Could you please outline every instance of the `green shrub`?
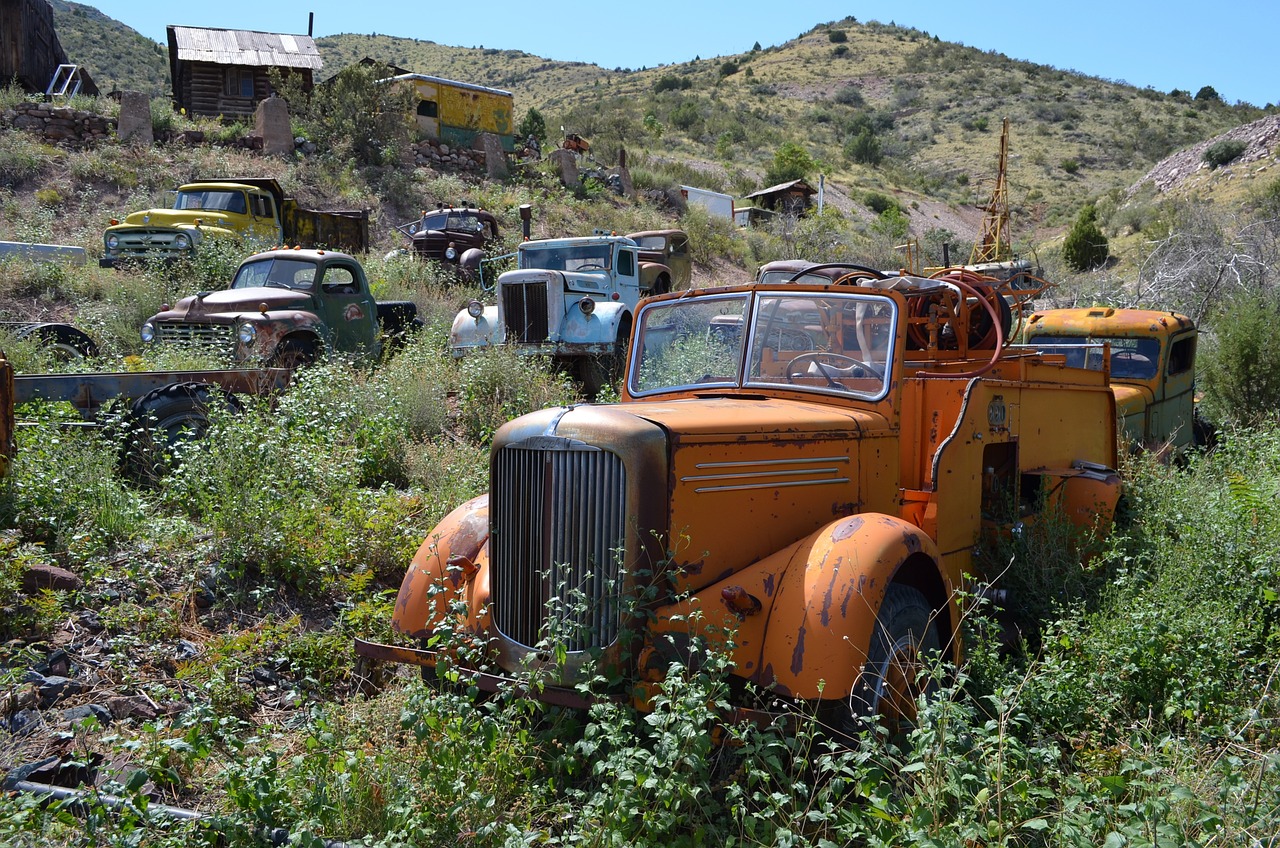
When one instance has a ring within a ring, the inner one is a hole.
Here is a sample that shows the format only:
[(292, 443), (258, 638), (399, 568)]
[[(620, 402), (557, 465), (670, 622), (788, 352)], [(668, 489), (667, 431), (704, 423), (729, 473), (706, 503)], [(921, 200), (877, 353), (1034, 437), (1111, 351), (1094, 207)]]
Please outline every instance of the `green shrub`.
[(830, 42), (839, 44), (847, 42), (848, 39), (846, 31), (835, 29), (827, 31), (828, 38)]
[(516, 130), (516, 137), (522, 141), (531, 137), (536, 139), (540, 144), (545, 143), (548, 137), (548, 128), (544, 117), (536, 108), (531, 106), (527, 110)]
[(1211, 319), (1212, 332), (1200, 358), (1198, 378), (1204, 392), (1204, 409), (1209, 418), (1217, 423), (1229, 425), (1247, 425), (1265, 421), (1275, 422), (1280, 414), (1280, 347), (1275, 342), (1275, 330), (1280, 319), (1280, 305), (1272, 293), (1243, 290), (1227, 301)]
[(1082, 208), (1064, 241), (1062, 251), (1063, 258), (1068, 267), (1076, 271), (1087, 271), (1103, 265), (1109, 257), (1109, 242), (1096, 223), (1096, 207), (1090, 204)]
[(849, 139), (845, 144), (843, 150), (845, 156), (851, 161), (862, 164), (875, 165), (879, 164), (883, 157), (881, 142), (871, 129), (865, 127), (855, 136)]
[(841, 104), (857, 108), (861, 108), (865, 103), (865, 99), (859, 86), (850, 84), (844, 86), (837, 91), (834, 97), (835, 102)]
[(1228, 139), (1215, 143), (1207, 148), (1203, 155), (1203, 160), (1215, 169), (1226, 165), (1238, 158), (1247, 149), (1247, 144), (1243, 140)]
[(771, 184), (781, 183), (804, 178), (817, 167), (811, 155), (801, 146), (793, 142), (785, 142), (776, 151), (772, 161), (766, 169), (766, 181)]
[(896, 200), (888, 196), (878, 192), (867, 192), (863, 197), (863, 202), (866, 207), (879, 215), (891, 209), (901, 209)]
[(737, 73), (740, 69), (739, 65), (736, 61), (730, 60), (721, 64), (718, 70), (719, 78), (724, 78)]
[(661, 93), (665, 91), (674, 91), (687, 90), (692, 87), (692, 82), (688, 77), (674, 74), (667, 74), (660, 77), (654, 84), (653, 89), (655, 93)]
[(702, 123), (701, 114), (696, 103), (692, 101), (685, 101), (671, 111), (669, 118), (670, 123), (685, 132), (689, 132)]
[(487, 443), (502, 424), (525, 413), (550, 406), (567, 404), (575, 399), (575, 394), (566, 377), (546, 368), (545, 363), (535, 358), (521, 356), (505, 347), (475, 351), (462, 359), (459, 368), (458, 429), (476, 443)]

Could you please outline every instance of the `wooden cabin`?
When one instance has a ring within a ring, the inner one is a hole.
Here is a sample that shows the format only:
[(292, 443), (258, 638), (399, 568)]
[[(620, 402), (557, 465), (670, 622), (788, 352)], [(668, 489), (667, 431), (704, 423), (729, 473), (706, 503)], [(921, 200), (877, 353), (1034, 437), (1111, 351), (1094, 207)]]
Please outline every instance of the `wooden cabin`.
[(304, 89), (309, 91), (313, 84), (313, 73), (323, 66), (314, 38), (308, 36), (253, 31), (176, 26), (170, 25), (167, 30), (174, 105), (193, 116), (238, 118), (251, 117), (260, 102), (273, 94), (267, 73), (273, 68), (302, 75)]
[[(0, 85), (8, 85), (13, 79), (26, 91), (32, 93), (46, 93), (62, 65), (70, 64), (56, 34), (52, 8), (46, 0), (0, 0)], [(83, 69), (76, 69), (75, 76), (81, 93), (95, 95), (99, 92)]]
[(802, 179), (798, 179), (765, 188), (747, 195), (745, 199), (753, 205), (775, 212), (800, 216), (806, 213), (810, 205), (810, 199), (817, 192)]

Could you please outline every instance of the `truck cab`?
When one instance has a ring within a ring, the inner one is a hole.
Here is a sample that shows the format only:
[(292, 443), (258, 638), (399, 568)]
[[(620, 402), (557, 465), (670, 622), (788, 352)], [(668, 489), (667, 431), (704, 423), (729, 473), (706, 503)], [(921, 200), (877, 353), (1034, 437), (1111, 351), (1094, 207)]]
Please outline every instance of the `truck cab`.
[(490, 493), (460, 506), (428, 535), (404, 578), (391, 623), (415, 648), (357, 643), (361, 655), (431, 666), (450, 661), (429, 645), (444, 631), (474, 635), (479, 649), (464, 670), (483, 689), (495, 689), (525, 668), (545, 673), (543, 697), (570, 704), (581, 682), (604, 671), (630, 683), (623, 692), (642, 706), (671, 664), (689, 662), (688, 646), (694, 638), (722, 645), (732, 658), (733, 692), (757, 689), (813, 705), (849, 729), (870, 714), (892, 721), (911, 717), (922, 654), (961, 655), (959, 594), (979, 568), (975, 553), (983, 539), (1058, 511), (1083, 528), (1107, 525), (1118, 494), (1115, 402), (1103, 372), (1067, 366), (1065, 355), (1009, 347), (1003, 283), (866, 274), (845, 283), (782, 282), (689, 291), (645, 300), (637, 308), (619, 404), (554, 407), (504, 424), (492, 440)]
[(171, 261), (190, 256), (205, 239), (234, 239), (249, 238), (264, 244), (280, 244), (283, 240), (277, 200), (270, 191), (256, 186), (231, 182), (186, 183), (173, 193), (170, 208), (144, 210), (129, 214), (122, 223), (114, 223), (104, 231), (104, 254), (100, 261), (101, 267), (112, 267), (122, 261), (151, 258)]
[(1062, 350), (1071, 364), (1108, 369), (1125, 442), (1133, 448), (1166, 448), (1178, 455), (1195, 445), (1194, 368), (1198, 331), (1191, 319), (1179, 313), (1105, 307), (1041, 310), (1030, 316), (1025, 332), (1025, 343), (1048, 350)]
[(154, 344), (178, 344), (226, 354), (236, 362), (251, 361), (289, 367), (310, 362), (326, 352), (349, 353), (366, 358), (380, 355), (384, 332), (400, 333), (416, 320), (416, 306), (410, 302), (375, 302), (362, 265), (349, 254), (319, 250), (270, 250), (250, 256), (240, 266), (228, 290), (200, 292), (153, 316), (142, 326), (143, 341)]
[(618, 371), (639, 299), (657, 289), (670, 288), (671, 272), (664, 264), (641, 262), (641, 248), (631, 237), (600, 234), (596, 236), (525, 241), (518, 247), (518, 269), (501, 274), (496, 283), (496, 304), (486, 306), (475, 300), (455, 316), (450, 333), (450, 350), (456, 358), (478, 348), (509, 344), (522, 354), (546, 356), (571, 365), (591, 394)]

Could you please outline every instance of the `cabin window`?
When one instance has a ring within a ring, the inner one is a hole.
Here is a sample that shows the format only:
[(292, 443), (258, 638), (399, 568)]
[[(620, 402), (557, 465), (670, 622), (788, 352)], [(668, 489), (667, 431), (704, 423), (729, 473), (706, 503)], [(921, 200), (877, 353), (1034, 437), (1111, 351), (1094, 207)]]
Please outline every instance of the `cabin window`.
[(226, 72), (226, 83), (225, 92), (228, 96), (252, 99), (254, 95), (254, 77), (252, 69), (244, 68), (228, 68)]
[(421, 100), (418, 105), (416, 114), (420, 117), (435, 119), (438, 115), (438, 105), (436, 101), (430, 100)]

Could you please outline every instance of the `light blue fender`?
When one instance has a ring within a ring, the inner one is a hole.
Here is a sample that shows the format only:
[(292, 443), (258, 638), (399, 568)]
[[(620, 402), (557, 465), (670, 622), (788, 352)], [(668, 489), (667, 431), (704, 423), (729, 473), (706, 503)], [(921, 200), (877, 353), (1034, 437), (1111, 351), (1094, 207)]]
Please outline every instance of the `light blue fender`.
[(483, 315), (479, 318), (473, 318), (464, 308), (454, 318), (450, 332), (450, 350), (456, 356), (460, 356), (467, 349), (489, 346), (500, 343), (503, 337), (499, 323), (497, 305), (485, 306)]
[(608, 301), (597, 301), (592, 315), (584, 315), (576, 302), (582, 298), (577, 298), (571, 301), (566, 296), (566, 314), (560, 329), (560, 342), (573, 345), (601, 345), (599, 353), (611, 353), (623, 322), (630, 322), (631, 308), (623, 303)]

